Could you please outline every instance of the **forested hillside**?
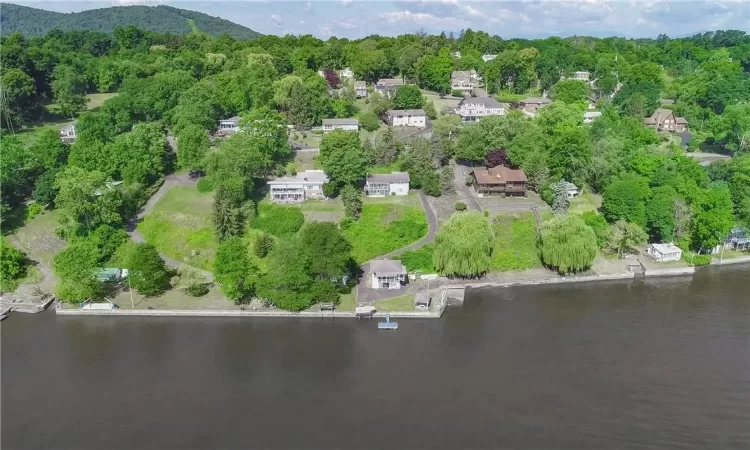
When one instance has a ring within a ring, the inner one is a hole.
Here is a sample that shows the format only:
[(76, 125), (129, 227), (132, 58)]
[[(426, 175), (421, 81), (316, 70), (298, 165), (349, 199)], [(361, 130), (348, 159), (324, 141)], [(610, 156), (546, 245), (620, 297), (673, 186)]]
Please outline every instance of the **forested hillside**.
[[(750, 36), (740, 31), (718, 31), (681, 39), (561, 38), (508, 40), (467, 29), (458, 36), (409, 34), (395, 37), (372, 36), (359, 40), (322, 40), (309, 36), (263, 36), (246, 42), (203, 34), (165, 35), (125, 26), (109, 34), (90, 31), (53, 32), (37, 39), (15, 33), (2, 38), (2, 156), (0, 168), (3, 218), (32, 200), (61, 215), (61, 231), (71, 245), (56, 258), (56, 271), (65, 284), (59, 297), (72, 302), (103, 295), (92, 271), (110, 259), (117, 239), (127, 239), (123, 229), (164, 177), (179, 170), (204, 172), (198, 189), (213, 192), (212, 229), (201, 240), (217, 247), (214, 270), (227, 297), (240, 302), (252, 298), (255, 289), (280, 307), (298, 310), (336, 297), (339, 288), (328, 281), (348, 276), (341, 268), (316, 267), (313, 261), (347, 263), (348, 259), (299, 256), (300, 245), (318, 246), (315, 236), (330, 235), (328, 242), (339, 242), (338, 228), (295, 234), (304, 220), (299, 209), (255, 208), (265, 180), (297, 170), (289, 144), (294, 135), (309, 133), (326, 118), (359, 118), (367, 133), (331, 132), (320, 138), (318, 163), (330, 179), (322, 190), (331, 198), (341, 192), (347, 215), (340, 225), (352, 245), (370, 221), (357, 197), (371, 169), (408, 171), (411, 187), (432, 196), (447, 195), (455, 187), (451, 159), (491, 166), (501, 164), (523, 169), (528, 179), (527, 187), (548, 201), (559, 216), (567, 216), (566, 181), (601, 199), (582, 219), (572, 210), (573, 223), (557, 218), (546, 237), (565, 236), (564, 229), (581, 230), (583, 237), (620, 254), (638, 244), (673, 241), (687, 251), (705, 252), (722, 242), (733, 227), (750, 225)], [(550, 102), (533, 115), (508, 107), (508, 112), (469, 123), (435, 105), (445, 100), (435, 93), (449, 93), (451, 70), (477, 70), (489, 95), (506, 102), (549, 94)], [(407, 138), (379, 120), (387, 109), (425, 109), (433, 124), (431, 138)], [(269, 223), (260, 231), (287, 230), (277, 243), (254, 251), (269, 257), (264, 274), (252, 265), (240, 240), (248, 224)], [(335, 71), (350, 67), (356, 80), (402, 77), (406, 82), (391, 99), (376, 92), (358, 100), (351, 83), (340, 80)], [(60, 122), (77, 118), (75, 142), (61, 144), (58, 130), (52, 129), (31, 143), (24, 138), (39, 125), (52, 101)], [(687, 146), (675, 132), (659, 131), (643, 122), (661, 106), (687, 120), (693, 139)], [(211, 141), (220, 119), (239, 115), (241, 132)], [(724, 161), (705, 167), (687, 153), (698, 150), (726, 154)], [(86, 111), (86, 94), (118, 92), (96, 110)], [(425, 231), (405, 215), (391, 231), (404, 235)], [(584, 113), (593, 107), (602, 114), (591, 123), (584, 123)], [(577, 71), (590, 72), (592, 83), (568, 78)], [(584, 264), (556, 266), (558, 271), (583, 270), (590, 260)], [(167, 133), (175, 135), (177, 152), (168, 144)], [(590, 242), (586, 242), (586, 255), (595, 255)], [(161, 238), (169, 238), (170, 230), (163, 227)], [(123, 182), (111, 190), (107, 181)], [(65, 265), (82, 262), (75, 271)], [(286, 133), (288, 124), (300, 131)], [(498, 55), (484, 62), (483, 54)]]
[(79, 30), (87, 30), (111, 33), (117, 27), (134, 26), (144, 30), (162, 33), (187, 34), (193, 29), (188, 21), (192, 20), (200, 31), (215, 36), (226, 34), (235, 39), (244, 40), (255, 38), (261, 34), (252, 30), (224, 19), (197, 12), (162, 5), (154, 7), (136, 5), (89, 10), (78, 13), (59, 13), (2, 2), (0, 6), (0, 21), (3, 36), (18, 31), (28, 36), (41, 36), (54, 29), (60, 29), (64, 31)]

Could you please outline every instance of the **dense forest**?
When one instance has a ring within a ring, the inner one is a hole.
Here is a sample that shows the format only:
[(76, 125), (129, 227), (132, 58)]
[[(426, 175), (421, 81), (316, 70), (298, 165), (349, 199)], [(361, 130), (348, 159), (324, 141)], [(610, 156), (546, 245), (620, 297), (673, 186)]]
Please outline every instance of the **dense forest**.
[(0, 29), (5, 36), (18, 31), (26, 36), (42, 36), (57, 28), (64, 31), (83, 30), (112, 33), (116, 27), (135, 26), (141, 29), (161, 33), (184, 34), (198, 31), (218, 37), (222, 34), (226, 34), (235, 39), (244, 40), (253, 39), (261, 34), (250, 29), (227, 20), (201, 13), (162, 5), (151, 7), (137, 5), (94, 9), (76, 13), (60, 13), (2, 2), (0, 6)]
[[(206, 175), (198, 187), (215, 191), (214, 214), (217, 238), (230, 243), (257, 212), (251, 199), (267, 177), (284, 174), (292, 156), (284, 130), (288, 124), (307, 131), (325, 118), (358, 116), (365, 127), (379, 128), (378, 116), (389, 108), (425, 108), (434, 120), (433, 137), (404, 145), (387, 130), (372, 141), (336, 132), (322, 138), (320, 164), (332, 180), (326, 192), (349, 199), (350, 187), (363, 182), (368, 166), (396, 164), (409, 172), (414, 187), (436, 196), (452, 185), (449, 159), (501, 162), (525, 169), (530, 187), (554, 205), (559, 180), (571, 181), (603, 196), (602, 214), (593, 213), (575, 227), (596, 231), (597, 243), (604, 245), (614, 226), (625, 242), (640, 232), (654, 242), (674, 240), (686, 249), (703, 250), (717, 245), (736, 224), (750, 224), (750, 36), (740, 31), (716, 31), (682, 39), (554, 38), (539, 40), (504, 39), (468, 29), (456, 36), (411, 34), (394, 37), (371, 36), (360, 40), (330, 38), (327, 42), (311, 36), (262, 36), (249, 42), (200, 34), (181, 36), (125, 27), (111, 33), (55, 30), (40, 38), (15, 33), (2, 39), (3, 136), (2, 177), (2, 208), (8, 213), (31, 198), (62, 211), (65, 221), (62, 233), (74, 242), (88, 242), (71, 261), (86, 260), (91, 267), (112, 256), (113, 249), (96, 248), (118, 233), (164, 176), (178, 169), (202, 170)], [(486, 90), (504, 102), (549, 92), (553, 102), (532, 119), (516, 111), (462, 126), (456, 117), (436, 110), (413, 85), (400, 88), (392, 100), (371, 93), (367, 112), (360, 111), (351, 86), (337, 78), (335, 70), (350, 67), (356, 78), (371, 83), (382, 77), (401, 77), (427, 92), (449, 93), (451, 71), (475, 69), (483, 76)], [(662, 105), (687, 118), (694, 136), (687, 151), (704, 150), (734, 156), (726, 162), (701, 167), (670, 134), (644, 127), (643, 120)], [(12, 136), (44, 118), (52, 101), (59, 115), (77, 118), (77, 139), (72, 145), (62, 144), (54, 131), (28, 146)], [(314, 278), (301, 267), (300, 286), (285, 285), (284, 274), (272, 272), (276, 280), (261, 278), (257, 287), (268, 292), (289, 292), (284, 301), (296, 308), (335, 295), (328, 285), (318, 287), (321, 298), (309, 298)], [(247, 130), (213, 146), (208, 139), (219, 119), (240, 114)], [(256, 285), (236, 274), (248, 272), (243, 265), (226, 276), (232, 299), (245, 299)], [(69, 276), (67, 298), (78, 299), (93, 295), (94, 287), (75, 278), (75, 271), (60, 270)], [(86, 112), (86, 93), (118, 92), (97, 110)], [(574, 71), (590, 71), (595, 81), (593, 86), (560, 78)], [(591, 125), (583, 124), (583, 112), (593, 100), (603, 115)], [(291, 245), (270, 254), (279, 261), (290, 261)], [(121, 188), (101, 191), (107, 180), (123, 181)], [(232, 243), (226, 246), (225, 263), (234, 261)], [(176, 155), (165, 137), (169, 133), (176, 135)], [(319, 272), (329, 280), (344, 275), (339, 271)], [(480, 56), (489, 53), (498, 55), (486, 64)], [(356, 220), (356, 206), (348, 221)]]

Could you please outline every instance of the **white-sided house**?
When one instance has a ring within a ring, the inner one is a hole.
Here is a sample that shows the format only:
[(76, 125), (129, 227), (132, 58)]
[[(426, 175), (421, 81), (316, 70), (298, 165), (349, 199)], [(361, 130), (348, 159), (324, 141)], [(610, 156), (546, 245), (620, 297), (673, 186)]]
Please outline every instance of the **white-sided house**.
[(238, 116), (234, 116), (227, 119), (219, 120), (218, 128), (215, 134), (221, 136), (227, 136), (239, 131), (239, 123), (242, 117)]
[(371, 276), (371, 287), (374, 289), (400, 289), (407, 283), (407, 270), (400, 260), (380, 259), (370, 261), (369, 267)]
[(391, 98), (395, 93), (398, 87), (402, 86), (406, 84), (403, 79), (397, 78), (384, 78), (378, 80), (375, 85), (375, 90), (387, 98)]
[(475, 70), (468, 71), (453, 71), (451, 75), (451, 90), (454, 91), (456, 90), (461, 92), (464, 96), (471, 95), (474, 91), (475, 87), (478, 87), (478, 76)]
[(482, 58), (485, 63), (495, 59), (497, 57), (496, 53), (495, 55), (491, 54), (484, 54), (486, 55), (482, 55)]
[(62, 142), (68, 143), (74, 141), (76, 138), (76, 121), (70, 122), (63, 125), (60, 129), (60, 138)]
[(348, 67), (339, 72), (339, 77), (342, 78), (354, 78), (354, 75), (352, 70)]
[(583, 121), (584, 124), (588, 124), (592, 123), (595, 119), (601, 117), (602, 113), (599, 111), (586, 111), (588, 112), (584, 112), (584, 116)]
[(586, 82), (590, 81), (590, 72), (586, 71), (578, 71), (572, 73), (570, 78), (573, 79), (577, 80), (586, 81)]
[(323, 119), (322, 123), (324, 132), (328, 132), (336, 130), (340, 130), (358, 132), (359, 130), (359, 120), (355, 118), (344, 118), (342, 119)]
[(392, 195), (408, 195), (409, 191), (409, 185), (410, 181), (409, 174), (405, 172), (394, 172), (390, 174), (373, 174), (368, 176), (366, 181), (365, 190), (366, 195), (370, 197), (384, 197)]
[(355, 81), (354, 84), (354, 88), (356, 95), (357, 98), (364, 98), (368, 96), (368, 92), (367, 85), (366, 81)]
[(574, 184), (570, 182), (565, 181), (564, 183), (564, 187), (566, 194), (567, 198), (571, 199), (577, 196), (580, 192), (578, 187)]
[(308, 170), (289, 177), (283, 177), (268, 181), (271, 200), (277, 203), (297, 203), (305, 201), (307, 199), (322, 199), (326, 197), (323, 191), (323, 185), (329, 181), (323, 170)]
[(416, 110), (388, 110), (386, 113), (386, 122), (391, 126), (399, 126), (422, 127), (426, 127), (426, 113), (421, 109)]
[(493, 98), (491, 97), (472, 97), (463, 99), (458, 105), (455, 113), (460, 116), (463, 122), (473, 122), (478, 121), (487, 116), (498, 115), (502, 116), (506, 114), (505, 106)]
[(682, 254), (682, 250), (673, 243), (660, 243), (650, 244), (647, 250), (647, 254), (657, 262), (676, 261), (680, 261)]

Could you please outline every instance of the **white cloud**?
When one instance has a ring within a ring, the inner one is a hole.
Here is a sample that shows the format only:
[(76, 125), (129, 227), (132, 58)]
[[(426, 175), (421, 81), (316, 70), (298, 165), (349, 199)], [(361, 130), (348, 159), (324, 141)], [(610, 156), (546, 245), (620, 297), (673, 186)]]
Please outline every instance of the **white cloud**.
[(271, 20), (273, 24), (277, 27), (282, 27), (283, 25), (283, 21), (281, 17), (277, 14), (272, 14), (270, 17)]
[(356, 25), (355, 25), (353, 20), (348, 18), (346, 19), (333, 19), (332, 18), (331, 23), (345, 29), (352, 29), (356, 28)]
[(304, 20), (300, 20), (299, 22), (302, 26), (303, 25), (306, 23)]
[(395, 23), (407, 22), (420, 23), (434, 23), (440, 20), (438, 17), (428, 13), (414, 13), (408, 10), (398, 11), (383, 13), (379, 16), (383, 19), (392, 24)]
[(350, 5), (351, 4), (353, 0), (341, 0), (341, 3), (346, 6)]
[(465, 4), (460, 6), (461, 11), (468, 15), (472, 17), (479, 17), (483, 16), (483, 13), (477, 9), (467, 4)]
[(324, 37), (329, 37), (333, 35), (333, 32), (330, 26), (318, 26), (318, 34)]

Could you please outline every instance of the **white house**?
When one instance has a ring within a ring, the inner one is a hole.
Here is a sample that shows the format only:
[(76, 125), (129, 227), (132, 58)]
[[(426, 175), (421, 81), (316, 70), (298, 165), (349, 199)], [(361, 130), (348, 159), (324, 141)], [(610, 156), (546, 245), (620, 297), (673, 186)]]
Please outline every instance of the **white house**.
[(355, 81), (354, 84), (354, 88), (356, 95), (357, 98), (364, 98), (368, 96), (368, 91), (366, 81)]
[(587, 71), (577, 71), (572, 74), (570, 78), (572, 79), (586, 81), (587, 83), (590, 79), (590, 73)]
[(234, 116), (227, 119), (220, 120), (216, 134), (217, 135), (230, 135), (240, 130), (239, 123), (242, 118), (238, 116)]
[(580, 192), (578, 187), (574, 184), (570, 182), (564, 182), (564, 186), (566, 194), (569, 199), (576, 197)]
[(399, 260), (380, 259), (370, 261), (369, 267), (371, 275), (371, 287), (374, 289), (400, 289), (407, 283), (407, 271), (405, 266)]
[(354, 78), (354, 75), (352, 70), (348, 67), (339, 72), (339, 77), (342, 78)]
[(671, 242), (666, 244), (660, 243), (650, 244), (647, 250), (647, 254), (657, 262), (676, 261), (680, 261), (682, 254), (682, 250), (673, 243)]
[(458, 104), (458, 108), (456, 110), (456, 114), (460, 116), (463, 122), (473, 122), (481, 120), (483, 117), (495, 115), (506, 115), (506, 110), (504, 106), (492, 97), (470, 97), (464, 99)]
[(475, 87), (478, 87), (478, 75), (475, 70), (468, 71), (453, 71), (451, 75), (451, 91), (458, 90), (464, 95), (471, 95), (473, 92)]
[(398, 88), (406, 83), (400, 78), (384, 78), (377, 81), (375, 85), (375, 90), (380, 93), (385, 97), (389, 98), (393, 96)]
[(455, 58), (459, 58), (460, 60), (461, 56), (461, 52), (459, 51), (454, 51), (452, 54), (452, 56)]
[(483, 57), (482, 58), (485, 63), (495, 59), (497, 56), (498, 55), (486, 54), (481, 56)]
[(63, 125), (60, 129), (60, 139), (64, 142), (68, 143), (74, 141), (76, 138), (76, 121), (70, 122)]
[(365, 190), (366, 195), (370, 197), (385, 197), (391, 195), (407, 195), (409, 192), (409, 185), (410, 181), (409, 174), (405, 172), (394, 172), (390, 174), (373, 174), (368, 176), (366, 181)]
[(386, 113), (386, 122), (391, 126), (425, 127), (426, 123), (426, 115), (423, 109), (419, 109), (417, 110), (388, 110)]
[(602, 113), (599, 111), (586, 111), (588, 112), (584, 112), (584, 117), (583, 122), (584, 124), (588, 124), (592, 123), (595, 119), (602, 116)]
[(329, 181), (323, 170), (308, 170), (289, 177), (283, 177), (268, 181), (271, 200), (277, 203), (300, 203), (307, 199), (321, 199), (325, 198), (323, 191), (323, 185)]
[(345, 118), (343, 119), (323, 119), (322, 123), (324, 132), (329, 132), (335, 130), (340, 130), (358, 132), (359, 130), (359, 120), (355, 118)]

